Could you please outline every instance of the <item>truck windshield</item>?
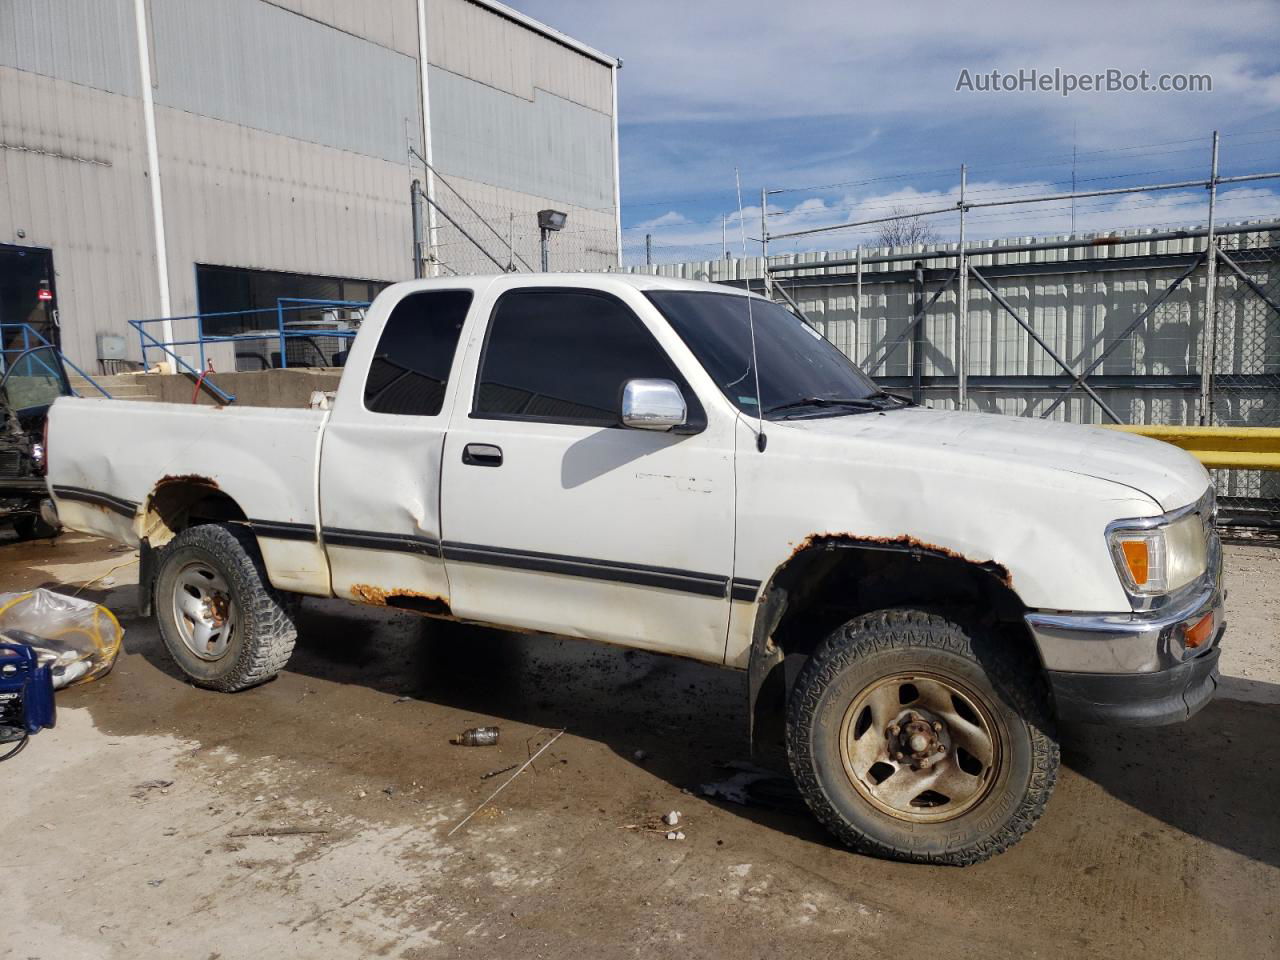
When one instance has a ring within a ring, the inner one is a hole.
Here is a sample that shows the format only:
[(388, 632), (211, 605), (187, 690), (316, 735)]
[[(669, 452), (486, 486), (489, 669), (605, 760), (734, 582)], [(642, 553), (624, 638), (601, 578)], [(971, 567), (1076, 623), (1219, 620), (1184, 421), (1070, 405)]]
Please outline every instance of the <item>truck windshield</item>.
[(19, 354), (11, 363), (0, 379), (0, 398), (14, 412), (50, 405), (57, 397), (71, 393), (58, 353), (52, 347), (40, 347)]
[(824, 414), (852, 412), (872, 406), (866, 402), (886, 397), (875, 384), (833, 345), (792, 312), (775, 303), (758, 298), (750, 299), (759, 369), (759, 401), (756, 396), (755, 375), (751, 362), (751, 338), (746, 297), (738, 294), (682, 291), (647, 291), (646, 296), (664, 316), (732, 403), (748, 415), (794, 416), (821, 410)]

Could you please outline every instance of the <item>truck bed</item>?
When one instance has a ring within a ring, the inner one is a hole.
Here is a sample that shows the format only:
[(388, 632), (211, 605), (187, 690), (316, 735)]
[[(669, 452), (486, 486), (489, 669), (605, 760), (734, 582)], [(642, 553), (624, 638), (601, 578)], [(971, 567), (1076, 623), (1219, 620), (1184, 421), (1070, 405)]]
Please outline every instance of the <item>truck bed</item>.
[(282, 589), (325, 595), (329, 593), (328, 567), (318, 537), (317, 481), (320, 444), (327, 411), (228, 406), (216, 407), (150, 402), (63, 398), (50, 410), (48, 481), (64, 526), (134, 546), (144, 534), (155, 547), (164, 542), (165, 487), (209, 490), (209, 499), (233, 504), (257, 534), (273, 584)]

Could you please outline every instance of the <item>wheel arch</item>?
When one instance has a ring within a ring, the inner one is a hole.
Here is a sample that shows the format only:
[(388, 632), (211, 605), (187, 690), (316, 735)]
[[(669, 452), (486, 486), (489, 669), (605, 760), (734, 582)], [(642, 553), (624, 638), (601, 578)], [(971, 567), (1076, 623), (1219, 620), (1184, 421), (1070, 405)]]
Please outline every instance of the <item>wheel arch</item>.
[(204, 523), (247, 522), (248, 517), (237, 501), (222, 489), (215, 479), (193, 474), (178, 476), (164, 476), (153, 488), (141, 505), (135, 520), (135, 531), (138, 536), (140, 557), (138, 591), (139, 612), (145, 617), (152, 613), (152, 592), (157, 566), (156, 553), (183, 530)]
[(780, 732), (785, 704), (800, 667), (819, 641), (843, 622), (861, 614), (891, 607), (913, 606), (951, 614), (1007, 632), (1010, 642), (1032, 653), (1039, 664), (1039, 652), (1023, 619), (1026, 608), (1016, 591), (1008, 568), (994, 560), (976, 561), (947, 548), (922, 542), (910, 536), (870, 538), (839, 534), (820, 534), (806, 538), (768, 580), (757, 604), (748, 663), (748, 718), (753, 749), (773, 732)]

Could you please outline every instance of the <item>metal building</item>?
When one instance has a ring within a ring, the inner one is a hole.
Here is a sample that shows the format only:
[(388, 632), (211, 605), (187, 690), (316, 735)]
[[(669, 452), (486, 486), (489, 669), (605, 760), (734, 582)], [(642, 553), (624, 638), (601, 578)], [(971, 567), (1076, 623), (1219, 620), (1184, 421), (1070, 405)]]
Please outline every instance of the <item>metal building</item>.
[[(122, 348), (136, 361), (140, 347), (129, 320), (270, 306), (281, 296), (365, 301), (384, 284), (414, 276), (416, 250), (430, 273), (495, 271), (494, 263), (537, 263), (537, 210), (551, 207), (568, 213), (568, 226), (552, 241), (552, 267), (601, 270), (619, 262), (616, 60), (492, 0), (3, 0), (0, 4), (0, 324), (26, 323), (59, 338), (68, 356), (88, 370)], [(426, 195), (420, 244), (414, 245), (411, 183), (417, 180)], [(192, 330), (178, 321), (168, 328), (170, 340), (189, 337)]]

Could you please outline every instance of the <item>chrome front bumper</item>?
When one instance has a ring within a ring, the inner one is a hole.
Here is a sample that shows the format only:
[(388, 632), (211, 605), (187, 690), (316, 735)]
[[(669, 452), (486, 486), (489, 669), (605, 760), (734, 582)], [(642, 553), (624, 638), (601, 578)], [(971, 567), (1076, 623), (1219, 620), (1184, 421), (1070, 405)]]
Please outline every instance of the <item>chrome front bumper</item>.
[[(1043, 664), (1047, 670), (1105, 674), (1158, 672), (1175, 667), (1216, 647), (1225, 625), (1224, 598), (1215, 577), (1200, 582), (1190, 596), (1175, 604), (1153, 611), (1112, 614), (1069, 614), (1029, 613), (1025, 618), (1039, 648)], [(1208, 641), (1195, 648), (1186, 647), (1185, 631), (1211, 612), (1214, 620)]]
[[(1055, 698), (1059, 719), (1089, 722), (1159, 725), (1184, 721), (1210, 701), (1217, 687), (1219, 644), (1225, 628), (1225, 596), (1220, 587), (1220, 567), (1216, 565), (1186, 596), (1157, 610), (1119, 614), (1027, 614), (1026, 620), (1039, 648)], [(1187, 644), (1187, 630), (1207, 616), (1213, 619), (1205, 641), (1193, 647)]]

